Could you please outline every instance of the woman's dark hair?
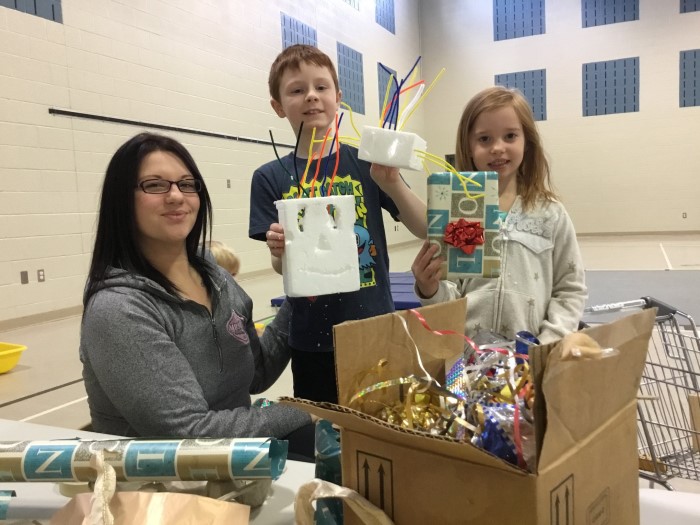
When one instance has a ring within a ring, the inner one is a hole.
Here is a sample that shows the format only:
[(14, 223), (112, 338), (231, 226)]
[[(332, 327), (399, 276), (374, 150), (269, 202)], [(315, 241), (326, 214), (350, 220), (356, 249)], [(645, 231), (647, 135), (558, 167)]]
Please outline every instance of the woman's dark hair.
[(96, 236), (83, 302), (85, 308), (93, 294), (100, 289), (109, 267), (118, 268), (145, 276), (161, 285), (170, 293), (176, 293), (177, 289), (168, 279), (151, 265), (142, 252), (137, 241), (138, 233), (135, 216), (135, 195), (140, 167), (147, 154), (158, 151), (169, 152), (180, 159), (194, 178), (201, 181), (202, 188), (199, 194), (200, 204), (195, 223), (185, 241), (188, 260), (201, 275), (208, 290), (213, 289), (207, 270), (208, 264), (204, 258), (207, 235), (211, 238), (212, 218), (212, 205), (204, 180), (191, 155), (183, 145), (170, 137), (146, 132), (135, 136), (123, 144), (112, 157), (107, 169), (102, 189)]

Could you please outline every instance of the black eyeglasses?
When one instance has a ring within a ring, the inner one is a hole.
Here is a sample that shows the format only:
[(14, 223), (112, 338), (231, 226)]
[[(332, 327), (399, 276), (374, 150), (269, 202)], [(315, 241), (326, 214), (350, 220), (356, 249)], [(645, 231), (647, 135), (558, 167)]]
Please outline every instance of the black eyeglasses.
[(142, 191), (148, 194), (162, 194), (169, 193), (173, 184), (177, 186), (181, 193), (197, 193), (201, 191), (202, 187), (201, 181), (197, 179), (185, 179), (178, 181), (171, 181), (163, 179), (151, 179), (143, 181), (137, 185)]

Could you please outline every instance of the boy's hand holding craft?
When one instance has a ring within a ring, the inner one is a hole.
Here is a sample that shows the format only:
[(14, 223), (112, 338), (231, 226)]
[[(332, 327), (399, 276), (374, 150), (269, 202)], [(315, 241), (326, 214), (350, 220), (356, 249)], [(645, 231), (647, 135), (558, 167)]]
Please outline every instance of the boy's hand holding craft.
[(282, 257), (285, 246), (285, 241), (284, 230), (281, 224), (277, 223), (272, 223), (266, 234), (266, 242), (271, 254), (276, 257)]

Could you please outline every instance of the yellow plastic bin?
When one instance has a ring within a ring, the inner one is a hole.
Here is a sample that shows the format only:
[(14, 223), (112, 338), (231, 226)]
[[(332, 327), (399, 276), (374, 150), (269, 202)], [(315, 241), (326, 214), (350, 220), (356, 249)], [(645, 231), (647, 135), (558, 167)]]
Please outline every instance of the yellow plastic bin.
[(271, 315), (271, 316), (265, 318), (257, 321), (254, 324), (259, 336), (261, 336), (267, 325), (270, 324), (275, 317), (275, 315)]
[(0, 342), (0, 374), (5, 373), (13, 369), (17, 364), (22, 353), (27, 347), (22, 345)]

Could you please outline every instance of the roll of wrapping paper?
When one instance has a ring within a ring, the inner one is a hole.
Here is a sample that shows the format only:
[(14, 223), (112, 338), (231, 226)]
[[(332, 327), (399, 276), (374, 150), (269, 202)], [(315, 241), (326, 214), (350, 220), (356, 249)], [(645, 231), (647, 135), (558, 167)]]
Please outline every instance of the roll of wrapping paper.
[(153, 439), (13, 441), (0, 441), (0, 482), (44, 481), (51, 482), (76, 481), (95, 481), (96, 474), (89, 464), (92, 453), (101, 449), (105, 450), (105, 460), (115, 469), (118, 481), (218, 481), (269, 478), (278, 479), (286, 464), (288, 442), (269, 438), (231, 439), (198, 439)]

